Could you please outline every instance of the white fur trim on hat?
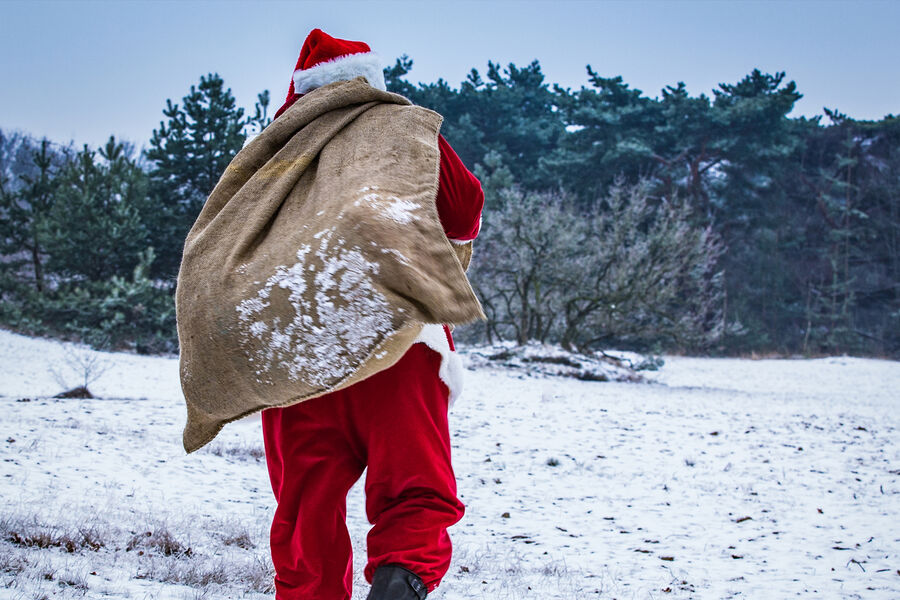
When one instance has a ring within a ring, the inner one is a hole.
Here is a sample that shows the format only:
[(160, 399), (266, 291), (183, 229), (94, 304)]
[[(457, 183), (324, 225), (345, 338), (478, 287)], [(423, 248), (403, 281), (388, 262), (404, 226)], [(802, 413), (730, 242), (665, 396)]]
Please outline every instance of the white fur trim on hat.
[(460, 357), (455, 351), (451, 351), (446, 334), (442, 325), (436, 324), (425, 324), (421, 332), (414, 342), (424, 343), (430, 348), (441, 354), (441, 364), (438, 375), (447, 386), (449, 390), (449, 402), (451, 407), (461, 394), (463, 385), (464, 368)]
[(334, 82), (352, 79), (361, 76), (365, 77), (371, 86), (381, 90), (386, 90), (381, 61), (377, 54), (373, 52), (351, 54), (320, 63), (308, 69), (296, 70), (293, 75), (294, 89), (296, 93), (303, 94), (315, 89)]

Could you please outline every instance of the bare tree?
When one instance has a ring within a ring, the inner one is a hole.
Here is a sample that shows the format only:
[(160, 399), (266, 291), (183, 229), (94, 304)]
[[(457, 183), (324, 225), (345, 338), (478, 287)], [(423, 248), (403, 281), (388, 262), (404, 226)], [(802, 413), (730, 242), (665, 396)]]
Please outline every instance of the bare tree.
[(725, 332), (723, 275), (716, 266), (724, 247), (710, 229), (692, 226), (690, 208), (679, 201), (651, 198), (645, 185), (626, 187), (617, 185), (587, 212), (578, 212), (560, 194), (528, 194), (510, 188), (500, 193), (501, 207), (489, 213), (475, 256), (473, 279), (489, 319), (485, 332), (489, 340), (495, 337), (515, 340), (519, 344), (532, 340), (558, 342), (568, 349), (588, 350), (612, 343), (639, 345), (661, 343), (687, 349), (707, 348)]
[(563, 289), (569, 283), (563, 279), (561, 267), (579, 260), (580, 251), (579, 244), (584, 237), (586, 228), (583, 220), (566, 208), (562, 197), (549, 194), (526, 194), (514, 189), (508, 189), (501, 192), (503, 202), (498, 210), (489, 213), (483, 234), (479, 238), (473, 273), (474, 286), (482, 299), (488, 318), (488, 331), (500, 338), (511, 338), (521, 344), (529, 340), (550, 341), (561, 325)]
[[(51, 365), (49, 370), (55, 381), (66, 391), (58, 395), (58, 397), (74, 398), (94, 398), (89, 390), (89, 386), (98, 380), (110, 367), (109, 361), (103, 358), (101, 354), (92, 350), (78, 347), (68, 344), (62, 344), (64, 351), (64, 357), (61, 365)], [(70, 387), (73, 378), (76, 386)]]

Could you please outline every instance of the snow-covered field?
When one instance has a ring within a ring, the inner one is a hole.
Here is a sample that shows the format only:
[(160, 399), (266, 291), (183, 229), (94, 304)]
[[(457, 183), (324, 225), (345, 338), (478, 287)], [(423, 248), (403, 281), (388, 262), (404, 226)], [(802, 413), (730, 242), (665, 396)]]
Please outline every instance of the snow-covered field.
[[(900, 363), (839, 357), (815, 360), (739, 360), (670, 358), (649, 384), (601, 383), (543, 376), (530, 378), (522, 371), (485, 367), (467, 373), (466, 391), (451, 413), (455, 470), (467, 514), (451, 531), (455, 547), (453, 565), (434, 599), (595, 598), (899, 598), (900, 588)], [(108, 368), (90, 388), (101, 400), (54, 399), (50, 396), (79, 383), (65, 367), (74, 360), (63, 344), (0, 332), (0, 598), (271, 598), (267, 533), (275, 502), (267, 478), (258, 417), (230, 424), (209, 447), (186, 457), (180, 445), (184, 414), (175, 359), (94, 353)], [(349, 522), (356, 549), (357, 577), (354, 598), (364, 598), (368, 587), (361, 578), (367, 527), (359, 485), (349, 496)]]

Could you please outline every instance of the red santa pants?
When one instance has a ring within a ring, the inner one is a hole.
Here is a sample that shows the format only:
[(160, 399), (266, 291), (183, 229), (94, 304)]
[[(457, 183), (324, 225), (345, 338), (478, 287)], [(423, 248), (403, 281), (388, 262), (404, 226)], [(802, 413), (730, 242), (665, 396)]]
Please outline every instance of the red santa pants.
[(346, 522), (346, 495), (368, 465), (365, 487), (367, 518), (373, 526), (367, 537), (368, 562), (363, 573), (370, 584), (376, 567), (394, 563), (417, 573), (431, 592), (449, 568), (452, 547), (446, 529), (461, 519), (465, 508), (456, 496), (456, 483), (451, 464), (448, 418), (448, 388), (438, 377), (441, 355), (422, 343), (415, 343), (395, 365), (347, 388), (288, 407), (265, 409), (261, 415), (268, 469), (277, 504), (270, 534), (277, 600), (350, 600), (352, 580), (352, 549)]

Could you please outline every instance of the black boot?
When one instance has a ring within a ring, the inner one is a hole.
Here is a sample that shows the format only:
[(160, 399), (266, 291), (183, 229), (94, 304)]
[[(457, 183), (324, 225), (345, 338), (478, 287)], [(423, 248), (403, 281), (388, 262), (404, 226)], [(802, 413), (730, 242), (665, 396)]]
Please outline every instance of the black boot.
[(422, 580), (412, 571), (396, 565), (382, 565), (375, 570), (371, 589), (366, 600), (424, 600), (427, 595), (427, 589)]

